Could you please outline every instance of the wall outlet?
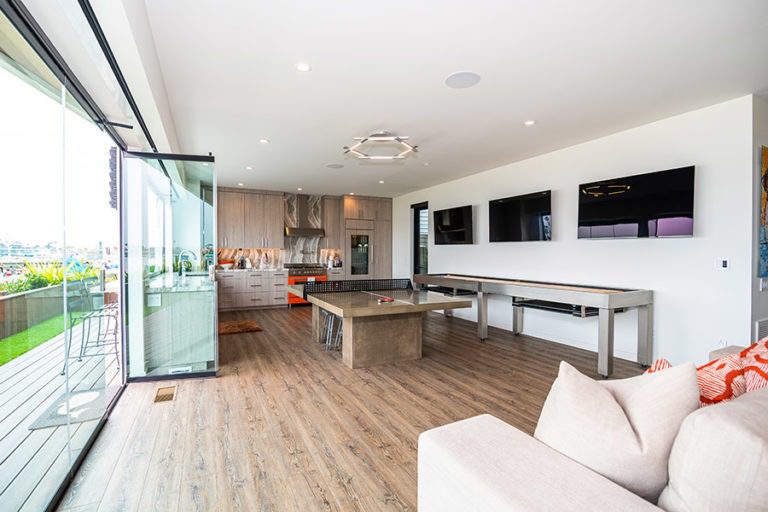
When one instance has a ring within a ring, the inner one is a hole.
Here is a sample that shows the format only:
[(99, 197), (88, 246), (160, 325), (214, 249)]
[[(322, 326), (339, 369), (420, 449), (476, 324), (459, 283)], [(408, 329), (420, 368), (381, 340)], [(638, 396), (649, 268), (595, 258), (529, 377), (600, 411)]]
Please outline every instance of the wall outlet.
[(729, 258), (725, 257), (720, 257), (716, 259), (715, 264), (716, 269), (725, 271), (730, 269), (730, 263)]

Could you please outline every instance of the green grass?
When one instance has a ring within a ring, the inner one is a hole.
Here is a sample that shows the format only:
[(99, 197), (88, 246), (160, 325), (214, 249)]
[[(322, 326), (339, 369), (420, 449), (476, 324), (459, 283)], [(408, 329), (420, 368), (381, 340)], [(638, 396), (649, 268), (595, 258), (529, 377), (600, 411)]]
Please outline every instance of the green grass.
[(60, 315), (35, 325), (26, 330), (22, 331), (4, 339), (0, 340), (0, 367), (8, 362), (64, 332), (64, 315)]

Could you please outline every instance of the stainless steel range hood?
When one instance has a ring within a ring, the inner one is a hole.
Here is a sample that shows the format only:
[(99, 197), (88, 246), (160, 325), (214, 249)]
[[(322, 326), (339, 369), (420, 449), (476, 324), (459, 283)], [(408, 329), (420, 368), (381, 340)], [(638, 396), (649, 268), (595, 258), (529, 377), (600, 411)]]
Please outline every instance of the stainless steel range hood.
[(321, 227), (322, 223), (322, 196), (313, 196), (293, 194), (285, 194), (285, 226), (284, 233), (286, 237), (324, 237), (324, 231)]

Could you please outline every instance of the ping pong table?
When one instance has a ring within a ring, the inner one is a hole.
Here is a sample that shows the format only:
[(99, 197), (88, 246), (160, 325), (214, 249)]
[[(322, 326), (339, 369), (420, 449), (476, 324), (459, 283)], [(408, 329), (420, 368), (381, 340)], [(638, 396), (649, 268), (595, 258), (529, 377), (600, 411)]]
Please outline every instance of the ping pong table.
[[(472, 300), (446, 296), (439, 293), (415, 290), (410, 288), (377, 290), (375, 286), (366, 286), (362, 283), (336, 281), (311, 285), (290, 291), (304, 296), (312, 304), (312, 339), (319, 344), (322, 336), (323, 324), (320, 311), (324, 310), (340, 318), (342, 322), (342, 362), (350, 368), (360, 368), (397, 361), (419, 359), (422, 355), (422, 317), (426, 311), (472, 307)], [(383, 286), (395, 280), (382, 280)], [(336, 288), (343, 291), (323, 291)], [(364, 283), (370, 283), (377, 280), (369, 280)]]

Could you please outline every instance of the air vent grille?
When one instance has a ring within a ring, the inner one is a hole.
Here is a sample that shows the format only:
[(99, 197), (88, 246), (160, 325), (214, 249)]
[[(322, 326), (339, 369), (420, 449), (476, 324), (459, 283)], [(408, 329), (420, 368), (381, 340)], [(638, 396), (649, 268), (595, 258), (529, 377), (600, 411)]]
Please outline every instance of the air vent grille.
[(154, 403), (166, 402), (175, 400), (177, 386), (168, 386), (166, 387), (161, 387), (157, 389), (156, 394), (154, 399)]
[(762, 319), (757, 321), (756, 322), (756, 328), (757, 340), (760, 340), (768, 336), (768, 319)]

